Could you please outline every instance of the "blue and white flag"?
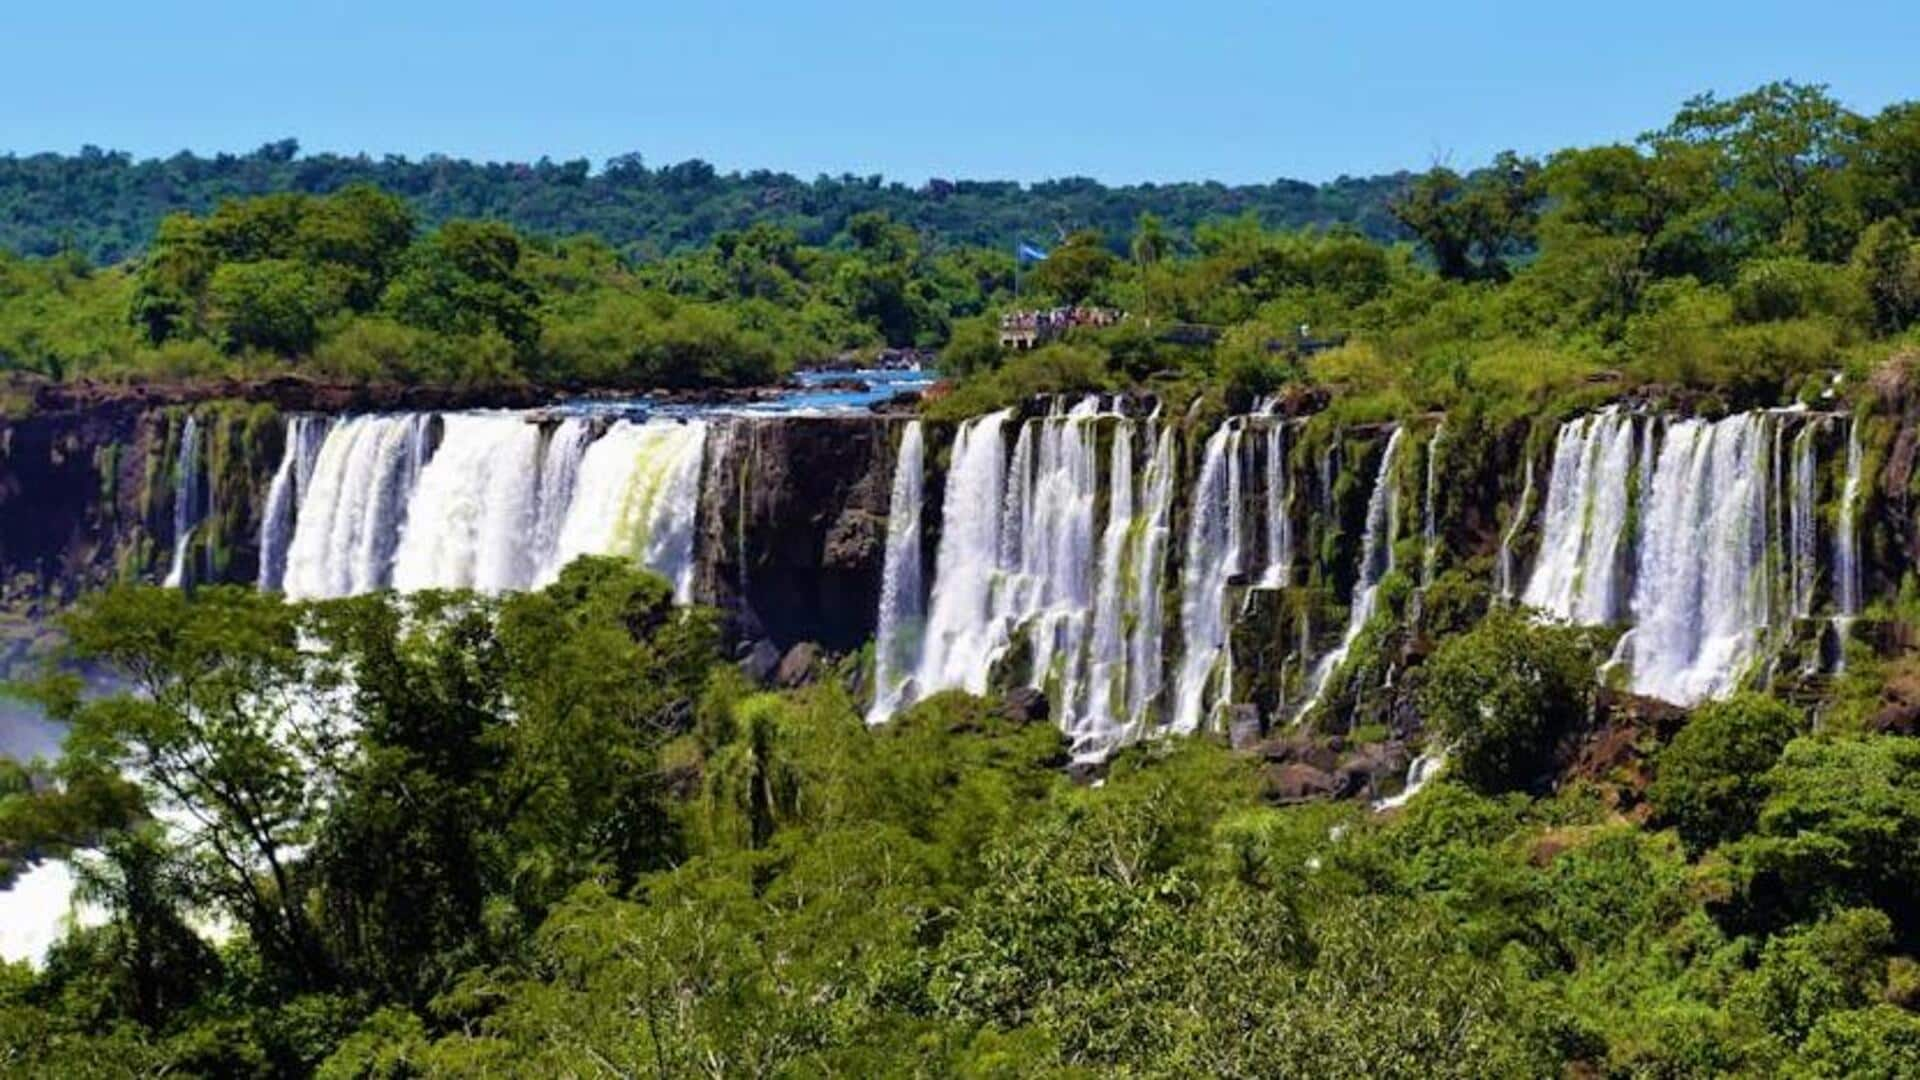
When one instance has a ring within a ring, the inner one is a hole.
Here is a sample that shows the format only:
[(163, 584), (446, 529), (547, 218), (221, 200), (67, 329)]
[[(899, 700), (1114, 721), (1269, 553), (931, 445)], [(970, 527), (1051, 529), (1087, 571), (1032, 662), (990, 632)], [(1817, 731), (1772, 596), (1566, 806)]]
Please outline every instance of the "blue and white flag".
[(1031, 262), (1042, 261), (1048, 258), (1048, 251), (1026, 242), (1018, 242), (1016, 249), (1017, 258), (1021, 261)]

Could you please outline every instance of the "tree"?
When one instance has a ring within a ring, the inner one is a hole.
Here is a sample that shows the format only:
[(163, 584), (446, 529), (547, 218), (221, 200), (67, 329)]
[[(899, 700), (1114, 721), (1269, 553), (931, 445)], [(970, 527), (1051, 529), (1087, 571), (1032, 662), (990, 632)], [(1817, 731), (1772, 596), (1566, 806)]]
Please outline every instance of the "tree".
[(1440, 165), (1415, 180), (1388, 205), (1393, 216), (1425, 245), (1442, 277), (1457, 280), (1505, 280), (1510, 274), (1508, 260), (1525, 250), (1534, 238), (1542, 192), (1539, 162), (1505, 151), (1487, 168), (1466, 177)]
[(520, 271), (522, 248), (520, 237), (509, 227), (496, 222), (450, 221), (410, 251), (406, 265), (388, 289), (382, 305), (403, 323), (442, 334), (474, 336), (493, 331), (519, 347), (529, 347), (538, 335), (537, 296)]
[(1728, 224), (1745, 243), (1746, 252), (1769, 246), (1822, 259), (1837, 259), (1850, 250), (1862, 224), (1856, 206), (1845, 189), (1845, 166), (1857, 156), (1864, 122), (1836, 102), (1823, 87), (1780, 80), (1726, 101), (1708, 92), (1686, 102), (1666, 129), (1644, 137), (1657, 151), (1674, 144), (1703, 148), (1714, 154), (1719, 203)]
[(294, 853), (313, 840), (344, 735), (327, 703), (304, 694), (306, 662), (298, 646), (296, 613), (273, 595), (236, 587), (209, 587), (190, 597), (179, 590), (121, 585), (93, 597), (64, 621), (75, 659), (104, 665), (127, 681), (132, 692), (82, 700), (76, 692), (54, 702), (54, 716), (72, 727), (67, 753), (110, 769), (133, 772), (158, 810), (179, 823), (177, 844), (194, 861), (200, 890), (251, 931), (254, 942), (295, 987), (324, 986), (334, 975), (313, 925)]
[(1518, 615), (1497, 611), (1470, 631), (1443, 642), (1426, 664), (1418, 699), (1423, 718), (1447, 745), (1451, 772), (1483, 791), (1497, 792), (1530, 785), (1544, 766), (1554, 740), (1585, 717), (1594, 684), (1594, 667), (1579, 632), (1568, 628), (1533, 625)]
[(316, 284), (306, 267), (289, 259), (226, 263), (213, 274), (207, 289), (208, 325), (230, 350), (260, 349), (287, 356), (306, 354), (317, 343), (323, 304)]
[(1873, 309), (1875, 329), (1884, 334), (1898, 334), (1920, 318), (1920, 243), (1916, 243), (1906, 225), (1896, 217), (1874, 223), (1865, 230), (1853, 254), (1853, 267), (1863, 282)]
[(1801, 737), (1789, 743), (1765, 778), (1767, 795), (1750, 835), (1729, 850), (1747, 883), (1747, 895), (1756, 919), (1769, 919), (1847, 906), (1872, 905), (1890, 915), (1903, 941), (1911, 942), (1920, 931), (1920, 783), (1920, 741), (1909, 737), (1882, 736), (1851, 738)]
[(1656, 775), (1647, 795), (1660, 819), (1676, 828), (1690, 849), (1697, 853), (1743, 834), (1752, 827), (1768, 792), (1763, 778), (1789, 742), (1806, 728), (1804, 717), (1788, 706), (1765, 696), (1749, 694), (1702, 706), (1656, 758)]
[(1033, 287), (1066, 304), (1078, 304), (1103, 298), (1102, 291), (1119, 262), (1107, 247), (1103, 236), (1097, 230), (1080, 230), (1071, 234), (1028, 274)]

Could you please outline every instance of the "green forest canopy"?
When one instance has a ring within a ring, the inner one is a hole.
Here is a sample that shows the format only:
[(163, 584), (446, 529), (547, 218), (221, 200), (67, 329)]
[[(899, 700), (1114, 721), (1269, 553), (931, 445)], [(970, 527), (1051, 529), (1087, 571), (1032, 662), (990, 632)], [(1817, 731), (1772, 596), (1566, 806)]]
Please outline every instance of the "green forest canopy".
[(39, 257), (74, 250), (99, 263), (118, 262), (143, 251), (169, 213), (207, 213), (224, 200), (284, 193), (327, 195), (359, 183), (400, 195), (427, 227), (466, 217), (498, 220), (530, 233), (551, 236), (596, 234), (627, 258), (648, 259), (704, 247), (720, 234), (763, 223), (787, 229), (808, 245), (829, 243), (858, 214), (881, 211), (943, 247), (975, 246), (1010, 251), (1018, 240), (1046, 242), (1062, 231), (1092, 227), (1118, 237), (1143, 213), (1155, 214), (1182, 232), (1207, 219), (1253, 213), (1268, 227), (1287, 229), (1348, 224), (1379, 240), (1401, 235), (1384, 204), (1406, 179), (1399, 175), (1339, 179), (1322, 185), (1285, 180), (1249, 185), (1191, 182), (1110, 187), (1085, 177), (1034, 183), (932, 179), (917, 188), (871, 176), (821, 176), (811, 181), (764, 170), (724, 174), (700, 159), (651, 169), (636, 153), (613, 158), (596, 171), (588, 162), (482, 163), (432, 156), (419, 160), (300, 153), (295, 140), (282, 140), (247, 154), (200, 157), (185, 151), (170, 158), (135, 161), (129, 155), (88, 146), (76, 155), (0, 156), (0, 249)]
[[(1537, 160), (1509, 154), (1470, 175), (1437, 168), (1406, 181), (1384, 206), (1414, 243), (1388, 243), (1351, 226), (1280, 228), (1256, 213), (1202, 219), (1188, 228), (1148, 212), (1125, 224), (1073, 230), (1023, 273), (1006, 247), (953, 246), (900, 210), (852, 213), (825, 235), (762, 219), (715, 232), (706, 244), (641, 259), (588, 235), (557, 239), (494, 220), (433, 220), (400, 195), (357, 184), (327, 195), (273, 194), (167, 218), (139, 258), (102, 269), (76, 254), (0, 258), (0, 365), (55, 377), (305, 373), (329, 378), (684, 386), (763, 382), (794, 366), (887, 346), (943, 349), (947, 373), (972, 376), (947, 409), (973, 410), (1018, 393), (1187, 380), (1251, 393), (1305, 381), (1343, 391), (1341, 407), (1382, 416), (1482, 399), (1526, 409), (1597, 379), (1696, 387), (1745, 403), (1790, 399), (1834, 369), (1858, 374), (1904, 346), (1920, 308), (1920, 103), (1899, 103), (1870, 118), (1846, 111), (1818, 88), (1780, 82), (1734, 98), (1690, 100), (1668, 126), (1629, 144), (1565, 150)], [(1119, 328), (1080, 334), (1004, 369), (994, 318), (1012, 305), (1098, 303), (1133, 313)], [(1289, 345), (1303, 325), (1347, 345), (1304, 362)], [(1201, 337), (1167, 333), (1185, 323), (1209, 328)]]

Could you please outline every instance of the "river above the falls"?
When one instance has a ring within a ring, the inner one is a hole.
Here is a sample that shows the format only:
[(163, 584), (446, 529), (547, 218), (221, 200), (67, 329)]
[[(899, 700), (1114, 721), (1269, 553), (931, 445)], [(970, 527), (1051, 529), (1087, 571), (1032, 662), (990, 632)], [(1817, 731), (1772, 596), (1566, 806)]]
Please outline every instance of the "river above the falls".
[(916, 369), (881, 369), (851, 368), (796, 371), (789, 383), (768, 389), (716, 396), (708, 400), (680, 400), (647, 395), (579, 398), (566, 400), (546, 410), (561, 415), (611, 415), (637, 420), (649, 416), (682, 418), (735, 415), (839, 415), (865, 412), (906, 395), (922, 392), (931, 387), (938, 377), (933, 372)]

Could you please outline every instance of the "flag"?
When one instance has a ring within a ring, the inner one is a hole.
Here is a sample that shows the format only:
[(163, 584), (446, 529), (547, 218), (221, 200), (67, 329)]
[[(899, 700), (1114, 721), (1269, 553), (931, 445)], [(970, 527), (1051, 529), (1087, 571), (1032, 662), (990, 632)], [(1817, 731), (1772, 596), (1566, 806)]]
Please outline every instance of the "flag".
[(1034, 245), (1024, 242), (1019, 242), (1016, 247), (1016, 255), (1018, 260), (1024, 262), (1031, 262), (1042, 261), (1048, 258), (1048, 252)]

